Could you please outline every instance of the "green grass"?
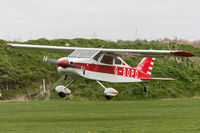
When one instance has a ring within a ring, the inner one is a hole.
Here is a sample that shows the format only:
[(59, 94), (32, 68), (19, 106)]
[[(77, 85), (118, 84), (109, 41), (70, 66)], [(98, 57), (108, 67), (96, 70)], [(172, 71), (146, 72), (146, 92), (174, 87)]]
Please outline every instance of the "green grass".
[(141, 101), (64, 101), (60, 100), (52, 101), (40, 101), (18, 102), (0, 102), (0, 133), (187, 133), (195, 133), (200, 132), (200, 99), (189, 99), (185, 100), (163, 100)]

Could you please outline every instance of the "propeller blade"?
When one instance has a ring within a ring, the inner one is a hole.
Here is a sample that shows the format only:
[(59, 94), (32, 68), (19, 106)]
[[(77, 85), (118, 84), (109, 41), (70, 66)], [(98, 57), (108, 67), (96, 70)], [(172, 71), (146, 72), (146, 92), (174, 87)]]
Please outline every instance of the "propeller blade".
[(58, 60), (53, 58), (49, 58), (48, 56), (44, 56), (43, 60), (44, 62), (48, 62), (57, 64), (58, 62)]

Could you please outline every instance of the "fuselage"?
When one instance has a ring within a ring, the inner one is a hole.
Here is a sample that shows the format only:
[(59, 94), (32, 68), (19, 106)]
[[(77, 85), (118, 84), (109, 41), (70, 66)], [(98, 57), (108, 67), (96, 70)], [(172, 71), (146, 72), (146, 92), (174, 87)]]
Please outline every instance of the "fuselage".
[(80, 69), (68, 67), (66, 68), (61, 67), (57, 67), (58, 72), (63, 75), (68, 75), (74, 78), (78, 78), (83, 77), (89, 79), (102, 81), (111, 82), (139, 82), (143, 81), (139, 78), (144, 75), (143, 73), (135, 68), (131, 68), (131, 67), (124, 63), (123, 63), (119, 65), (114, 64), (112, 65), (101, 63), (91, 58), (74, 58), (64, 57), (59, 60), (66, 59), (71, 63), (80, 67)]

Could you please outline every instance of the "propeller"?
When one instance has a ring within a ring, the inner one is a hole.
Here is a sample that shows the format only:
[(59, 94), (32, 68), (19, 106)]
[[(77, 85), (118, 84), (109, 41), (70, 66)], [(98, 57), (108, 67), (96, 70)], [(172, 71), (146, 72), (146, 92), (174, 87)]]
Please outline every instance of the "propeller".
[(43, 60), (44, 62), (48, 62), (52, 63), (57, 64), (58, 68), (59, 67), (67, 68), (68, 67), (80, 69), (81, 67), (69, 62), (67, 59), (63, 59), (57, 60), (59, 59), (50, 58), (46, 56), (44, 56)]
[(53, 58), (49, 58), (48, 56), (44, 56), (43, 60), (44, 62), (48, 62), (56, 64), (58, 64), (58, 60)]

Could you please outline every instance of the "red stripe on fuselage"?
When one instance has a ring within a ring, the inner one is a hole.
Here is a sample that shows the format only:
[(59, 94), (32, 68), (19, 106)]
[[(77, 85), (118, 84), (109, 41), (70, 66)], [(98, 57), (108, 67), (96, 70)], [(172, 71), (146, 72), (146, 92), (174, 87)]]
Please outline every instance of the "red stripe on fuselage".
[(73, 63), (76, 65), (80, 66), (82, 69), (94, 72), (96, 72), (110, 74), (121, 76), (127, 77), (138, 78), (143, 77), (143, 78), (145, 77), (146, 78), (150, 76), (134, 68), (127, 68), (119, 66), (114, 66), (104, 65), (94, 64), (78, 63)]

